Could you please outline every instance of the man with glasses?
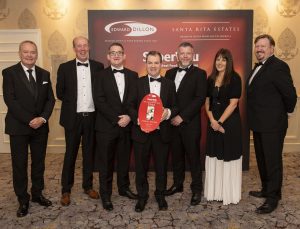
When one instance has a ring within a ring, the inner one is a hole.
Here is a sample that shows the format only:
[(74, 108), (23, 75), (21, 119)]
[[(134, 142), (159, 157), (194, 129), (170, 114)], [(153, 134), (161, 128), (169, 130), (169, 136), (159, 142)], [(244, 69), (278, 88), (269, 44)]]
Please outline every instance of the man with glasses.
[(117, 183), (119, 194), (130, 199), (137, 199), (137, 195), (130, 190), (129, 169), (131, 146), (130, 136), (131, 124), (131, 120), (127, 112), (127, 108), (128, 94), (134, 89), (138, 74), (124, 67), (124, 62), (126, 58), (122, 44), (118, 43), (114, 43), (109, 46), (107, 58), (111, 65), (102, 71), (97, 78), (95, 85), (94, 95), (97, 112), (96, 121), (96, 128), (97, 153), (99, 156), (99, 163), (100, 173), (99, 177), (100, 183), (100, 195), (102, 200), (103, 208), (108, 211), (113, 210), (113, 205), (111, 201), (114, 163), (114, 159), (116, 159)]

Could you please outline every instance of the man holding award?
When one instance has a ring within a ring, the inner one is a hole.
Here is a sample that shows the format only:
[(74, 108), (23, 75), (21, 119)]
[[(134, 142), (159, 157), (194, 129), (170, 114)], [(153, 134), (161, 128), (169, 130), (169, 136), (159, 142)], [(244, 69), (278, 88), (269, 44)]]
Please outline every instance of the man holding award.
[(135, 212), (143, 212), (149, 196), (149, 185), (147, 179), (147, 174), (150, 157), (152, 151), (155, 165), (156, 179), (156, 189), (154, 194), (158, 204), (159, 210), (167, 210), (168, 206), (164, 196), (167, 182), (167, 166), (169, 145), (171, 138), (171, 126), (170, 119), (177, 114), (175, 88), (174, 82), (165, 78), (161, 77), (160, 72), (162, 64), (162, 57), (160, 53), (156, 51), (150, 51), (146, 57), (146, 61), (147, 75), (142, 77), (137, 80), (136, 90), (130, 95), (129, 104), (129, 114), (134, 124), (132, 130), (132, 135), (135, 158), (136, 180), (136, 186), (138, 194), (138, 201), (135, 207)]

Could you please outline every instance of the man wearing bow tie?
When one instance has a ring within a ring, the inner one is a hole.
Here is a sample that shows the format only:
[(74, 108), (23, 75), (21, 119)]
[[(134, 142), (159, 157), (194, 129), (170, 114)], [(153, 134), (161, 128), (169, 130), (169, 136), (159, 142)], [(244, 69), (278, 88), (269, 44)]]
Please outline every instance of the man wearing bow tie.
[(100, 172), (99, 176), (100, 184), (100, 194), (103, 206), (107, 211), (113, 210), (113, 205), (111, 201), (114, 161), (116, 161), (117, 181), (118, 191), (120, 195), (133, 199), (137, 199), (137, 195), (130, 191), (129, 168), (131, 149), (130, 131), (131, 129), (131, 121), (127, 110), (128, 96), (134, 88), (138, 75), (137, 73), (128, 69), (123, 66), (126, 58), (124, 51), (123, 45), (119, 43), (113, 43), (109, 46), (107, 56), (110, 66), (103, 70), (96, 79), (94, 92), (95, 104), (97, 110), (96, 125), (97, 157), (99, 154), (99, 166)]
[(95, 114), (95, 107), (92, 92), (95, 79), (97, 72), (103, 69), (103, 64), (89, 59), (89, 43), (87, 38), (79, 36), (73, 39), (73, 49), (76, 55), (76, 59), (67, 62), (62, 64), (58, 67), (56, 90), (57, 96), (62, 102), (60, 120), (60, 124), (64, 127), (65, 131), (66, 150), (64, 160), (61, 180), (62, 190), (61, 204), (64, 206), (70, 205), (70, 199), (71, 189), (74, 183), (74, 176), (75, 164), (81, 139), (82, 139), (82, 168), (83, 178), (82, 187), (87, 195), (93, 199), (99, 199), (99, 194), (93, 188), (94, 150), (94, 136)]
[(260, 214), (269, 213), (276, 209), (278, 202), (281, 198), (281, 191), (283, 175), (282, 154), (283, 146), (288, 124), (288, 113), (293, 112), (297, 99), (296, 91), (292, 79), (288, 65), (286, 63), (274, 56), (275, 41), (269, 34), (264, 34), (257, 37), (254, 42), (254, 52), (256, 57), (260, 64), (257, 64), (246, 82), (247, 96), (247, 114), (249, 127), (253, 132), (254, 144), (258, 168), (261, 180), (262, 189), (258, 191), (250, 191), (249, 195), (259, 198), (265, 198), (265, 203), (256, 209), (256, 213)]
[(178, 67), (171, 69), (166, 72), (166, 78), (167, 78), (175, 82), (176, 88), (176, 94), (179, 112), (171, 121), (173, 127), (172, 132), (173, 136), (171, 146), (173, 170), (173, 184), (166, 192), (167, 196), (178, 192), (182, 192), (185, 175), (185, 157), (188, 161), (190, 167), (192, 179), (191, 188), (192, 192), (191, 205), (195, 205), (199, 204), (201, 200), (202, 182), (202, 171), (200, 157), (201, 116), (201, 108), (205, 101), (207, 84), (206, 73), (205, 71), (197, 67), (193, 66), (194, 49), (192, 43), (184, 42), (179, 45), (177, 52)]
[(13, 172), (13, 187), (19, 203), (19, 208), (17, 212), (17, 217), (22, 217), (26, 216), (28, 212), (30, 196), (28, 193), (28, 177), (27, 173), (28, 155), (28, 147), (30, 147), (31, 157), (31, 179), (32, 183), (31, 190), (31, 198), (32, 202), (36, 202), (41, 205), (47, 207), (52, 205), (51, 201), (45, 198), (42, 194), (44, 187), (44, 181), (45, 159), (48, 135), (49, 130), (48, 121), (52, 112), (55, 102), (51, 84), (49, 72), (35, 65), (38, 57), (38, 51), (35, 43), (27, 40), (20, 43), (19, 50), (20, 62), (3, 70), (3, 92), (4, 100), (8, 108), (8, 111), (5, 120), (5, 133), (9, 134)]
[[(151, 51), (147, 54), (146, 61), (147, 75), (138, 79), (136, 89), (130, 97), (129, 104), (129, 114), (134, 124), (132, 130), (132, 135), (135, 158), (136, 180), (136, 186), (138, 193), (138, 201), (135, 207), (135, 212), (143, 212), (149, 196), (149, 186), (147, 178), (147, 174), (150, 157), (150, 153), (152, 152), (154, 161), (154, 165), (156, 176), (155, 181), (156, 185), (155, 196), (159, 210), (167, 210), (168, 206), (164, 194), (167, 182), (167, 165), (169, 145), (171, 138), (171, 126), (170, 119), (174, 117), (177, 113), (175, 91), (175, 84), (170, 80), (160, 76), (160, 72), (162, 64), (162, 57), (160, 53), (156, 51)], [(164, 108), (159, 128), (149, 133), (142, 130), (139, 125), (138, 114), (139, 105), (146, 94), (150, 93), (157, 94), (161, 98)]]

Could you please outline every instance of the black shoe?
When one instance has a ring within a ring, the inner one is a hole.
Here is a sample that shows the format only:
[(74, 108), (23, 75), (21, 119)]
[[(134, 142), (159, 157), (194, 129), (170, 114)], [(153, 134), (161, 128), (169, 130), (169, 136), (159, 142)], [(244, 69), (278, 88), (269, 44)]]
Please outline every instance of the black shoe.
[(166, 201), (164, 196), (159, 196), (161, 197), (156, 197), (157, 202), (158, 204), (159, 210), (164, 211), (166, 211), (168, 209), (168, 205)]
[(267, 196), (263, 193), (265, 192), (259, 191), (249, 191), (249, 195), (252, 196), (259, 198), (264, 198)]
[(119, 195), (122, 196), (128, 197), (130, 199), (138, 199), (138, 195), (134, 193), (129, 189), (124, 191), (119, 191)]
[(27, 215), (28, 214), (29, 204), (30, 203), (25, 203), (27, 204), (20, 204), (18, 209), (17, 212), (17, 217), (23, 217)]
[(270, 203), (266, 201), (266, 202), (255, 210), (256, 213), (261, 214), (267, 214), (273, 212), (277, 207), (278, 203), (277, 201), (272, 203)]
[(176, 193), (183, 192), (183, 185), (179, 185), (179, 186), (172, 185), (169, 189), (164, 192), (165, 196), (169, 196), (174, 194)]
[(193, 193), (192, 196), (190, 204), (193, 206), (194, 206), (198, 205), (201, 201), (201, 194), (199, 193)]
[(108, 211), (112, 211), (113, 209), (113, 205), (110, 199), (102, 199), (102, 204), (104, 209)]
[(43, 195), (39, 195), (41, 196), (33, 197), (32, 198), (32, 202), (35, 202), (41, 205), (42, 206), (48, 207), (52, 205), (52, 202), (44, 197)]
[(135, 211), (138, 212), (142, 212), (145, 208), (147, 201), (146, 199), (138, 199), (138, 201), (135, 207)]

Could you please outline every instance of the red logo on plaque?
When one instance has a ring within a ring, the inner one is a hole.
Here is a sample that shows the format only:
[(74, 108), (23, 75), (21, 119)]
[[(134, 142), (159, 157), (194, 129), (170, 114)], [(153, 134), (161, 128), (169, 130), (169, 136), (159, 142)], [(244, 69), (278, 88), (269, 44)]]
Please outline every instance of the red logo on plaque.
[(150, 93), (145, 96), (142, 100), (139, 107), (138, 116), (141, 130), (145, 132), (150, 132), (154, 130), (159, 126), (163, 112), (163, 107), (162, 102), (159, 96), (153, 93)]

